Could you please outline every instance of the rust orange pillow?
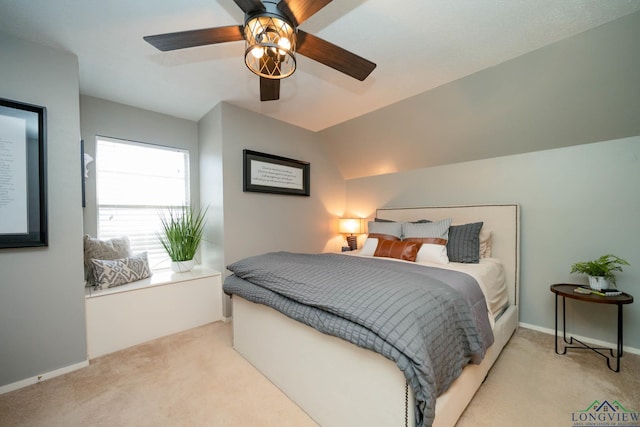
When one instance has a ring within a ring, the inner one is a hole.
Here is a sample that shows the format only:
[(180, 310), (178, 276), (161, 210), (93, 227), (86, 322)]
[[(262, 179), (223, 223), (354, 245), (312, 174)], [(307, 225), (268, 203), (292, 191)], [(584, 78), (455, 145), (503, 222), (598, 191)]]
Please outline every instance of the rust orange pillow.
[(419, 250), (422, 244), (421, 242), (386, 240), (379, 240), (379, 242), (374, 253), (374, 257), (389, 257), (408, 261), (415, 262)]

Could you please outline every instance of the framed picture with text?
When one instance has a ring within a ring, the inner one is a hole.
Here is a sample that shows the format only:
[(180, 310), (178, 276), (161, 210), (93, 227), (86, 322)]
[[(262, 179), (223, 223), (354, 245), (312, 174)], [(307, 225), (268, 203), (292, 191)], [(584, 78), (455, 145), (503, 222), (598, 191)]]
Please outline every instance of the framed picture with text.
[(245, 149), (243, 152), (243, 191), (291, 195), (310, 196), (310, 164), (306, 162), (269, 154), (262, 153)]
[(46, 108), (0, 98), (0, 249), (44, 246), (48, 246), (46, 180)]

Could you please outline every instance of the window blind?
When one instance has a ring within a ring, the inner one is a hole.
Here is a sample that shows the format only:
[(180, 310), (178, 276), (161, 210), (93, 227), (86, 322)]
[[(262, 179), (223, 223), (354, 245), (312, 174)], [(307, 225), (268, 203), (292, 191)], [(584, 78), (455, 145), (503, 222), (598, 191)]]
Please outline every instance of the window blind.
[(96, 185), (98, 209), (98, 237), (103, 240), (121, 236), (129, 236), (132, 253), (147, 252), (151, 269), (168, 268), (170, 260), (157, 237), (161, 229), (160, 217), (167, 209), (189, 205), (189, 151), (174, 148), (102, 137), (98, 137), (96, 144)]

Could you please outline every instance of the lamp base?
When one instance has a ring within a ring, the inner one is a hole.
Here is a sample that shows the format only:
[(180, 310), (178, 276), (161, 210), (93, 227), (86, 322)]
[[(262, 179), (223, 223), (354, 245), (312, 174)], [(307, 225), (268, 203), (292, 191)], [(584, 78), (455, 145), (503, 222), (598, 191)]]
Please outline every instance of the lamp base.
[(356, 250), (357, 248), (357, 236), (353, 235), (351, 235), (346, 238), (350, 250)]

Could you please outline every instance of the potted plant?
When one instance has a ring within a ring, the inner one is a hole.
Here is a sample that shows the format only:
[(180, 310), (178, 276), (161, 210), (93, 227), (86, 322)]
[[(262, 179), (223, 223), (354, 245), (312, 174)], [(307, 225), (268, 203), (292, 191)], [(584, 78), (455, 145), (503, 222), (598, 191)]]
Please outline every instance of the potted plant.
[(571, 273), (579, 273), (588, 275), (589, 279), (589, 284), (592, 289), (599, 290), (610, 288), (615, 288), (616, 280), (614, 272), (622, 272), (622, 265), (630, 266), (627, 261), (612, 254), (608, 254), (591, 261), (574, 263), (571, 268)]
[(193, 259), (198, 249), (203, 237), (207, 209), (195, 209), (189, 206), (185, 206), (180, 208), (173, 208), (169, 210), (161, 215), (162, 233), (158, 233), (158, 237), (162, 245), (167, 252), (171, 260), (171, 267), (173, 271), (180, 272), (190, 271), (193, 267), (194, 263)]

